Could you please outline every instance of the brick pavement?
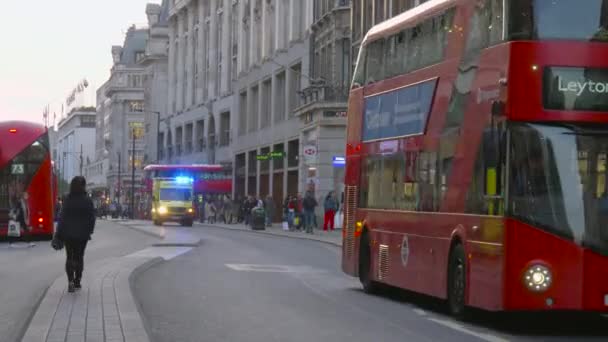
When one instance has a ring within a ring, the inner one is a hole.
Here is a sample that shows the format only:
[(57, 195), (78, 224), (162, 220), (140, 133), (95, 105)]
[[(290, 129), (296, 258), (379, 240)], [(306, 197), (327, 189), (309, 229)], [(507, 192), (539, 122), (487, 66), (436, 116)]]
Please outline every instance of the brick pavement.
[(85, 270), (82, 289), (74, 293), (67, 293), (67, 281), (65, 276), (58, 278), (47, 291), (30, 324), (21, 342), (145, 342), (149, 340), (130, 289), (129, 276), (138, 268), (158, 259), (151, 257), (123, 257), (109, 259), (88, 266)]

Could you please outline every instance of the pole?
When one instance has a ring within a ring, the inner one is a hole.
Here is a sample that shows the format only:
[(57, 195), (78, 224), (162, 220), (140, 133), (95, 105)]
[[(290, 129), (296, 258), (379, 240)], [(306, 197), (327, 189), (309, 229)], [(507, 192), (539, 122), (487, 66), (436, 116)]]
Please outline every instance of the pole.
[(80, 172), (80, 176), (83, 176), (83, 146), (81, 143), (80, 148), (80, 158), (79, 162)]
[[(65, 171), (65, 166), (66, 152), (63, 152), (62, 159), (62, 181), (65, 183), (67, 183), (66, 179), (65, 181), (66, 176)], [(63, 192), (66, 192), (65, 185), (63, 187)], [(62, 194), (63, 196), (63, 193)]]
[(118, 205), (120, 205), (121, 195), (121, 154), (122, 153), (118, 152), (118, 186), (117, 193), (118, 201)]
[(134, 195), (135, 187), (135, 128), (133, 128), (132, 135), (132, 151), (131, 155), (132, 163), (131, 186), (130, 211), (130, 215), (131, 219), (134, 219), (134, 209), (135, 211), (134, 203), (135, 193)]
[(158, 164), (160, 160), (160, 152), (159, 143), (160, 127), (160, 112), (156, 112), (157, 116), (157, 132), (155, 142), (156, 140), (156, 160)]

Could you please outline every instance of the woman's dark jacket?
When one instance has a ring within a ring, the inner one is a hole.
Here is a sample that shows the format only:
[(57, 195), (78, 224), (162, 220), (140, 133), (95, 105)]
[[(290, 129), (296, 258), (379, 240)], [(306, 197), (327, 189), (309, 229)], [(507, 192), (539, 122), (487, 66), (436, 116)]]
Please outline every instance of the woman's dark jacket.
[(92, 200), (85, 194), (70, 194), (66, 199), (63, 204), (60, 221), (58, 225), (57, 233), (59, 238), (63, 240), (81, 240), (88, 241), (93, 233), (96, 219), (94, 206)]

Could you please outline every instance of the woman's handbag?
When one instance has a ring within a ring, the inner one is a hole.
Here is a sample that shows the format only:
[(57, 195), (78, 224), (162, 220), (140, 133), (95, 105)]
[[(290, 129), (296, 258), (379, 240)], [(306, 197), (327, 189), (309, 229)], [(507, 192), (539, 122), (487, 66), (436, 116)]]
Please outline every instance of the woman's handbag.
[(64, 242), (60, 239), (58, 237), (55, 233), (51, 242), (51, 245), (54, 250), (59, 251), (63, 249), (64, 247)]

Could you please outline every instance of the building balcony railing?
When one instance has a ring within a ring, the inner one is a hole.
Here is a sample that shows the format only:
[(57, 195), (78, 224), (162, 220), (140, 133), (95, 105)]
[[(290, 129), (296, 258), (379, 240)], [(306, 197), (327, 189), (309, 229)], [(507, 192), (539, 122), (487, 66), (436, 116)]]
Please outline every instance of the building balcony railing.
[(336, 103), (344, 103), (348, 101), (349, 88), (342, 86), (312, 85), (307, 88), (303, 89), (300, 93), (300, 102), (298, 107), (302, 107), (307, 106), (311, 104), (320, 102), (325, 103), (329, 102)]

